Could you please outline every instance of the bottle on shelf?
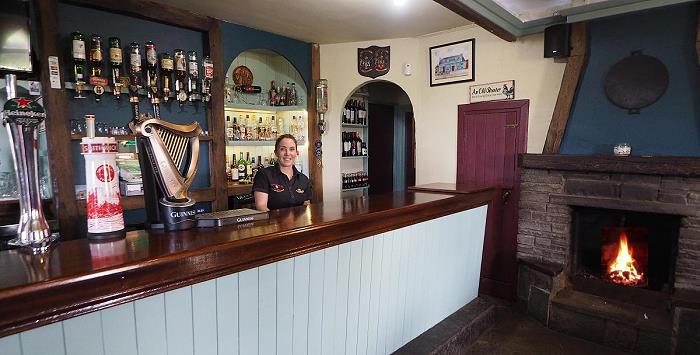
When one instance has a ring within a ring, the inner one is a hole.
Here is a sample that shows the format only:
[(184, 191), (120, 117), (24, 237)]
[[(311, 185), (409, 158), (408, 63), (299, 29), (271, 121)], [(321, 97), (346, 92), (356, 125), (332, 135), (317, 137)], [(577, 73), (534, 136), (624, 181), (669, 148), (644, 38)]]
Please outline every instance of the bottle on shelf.
[(239, 172), (236, 159), (236, 154), (234, 153), (233, 152), (230, 165), (231, 175), (231, 180), (235, 182), (239, 181)]
[(246, 114), (244, 124), (244, 129), (245, 135), (243, 139), (248, 140), (252, 140), (253, 134), (252, 136), (250, 121), (250, 116)]
[(71, 34), (72, 44), (73, 74), (73, 78), (75, 82), (75, 89), (76, 93), (74, 98), (79, 99), (87, 98), (81, 94), (85, 87), (86, 81), (86, 61), (85, 38), (81, 32), (76, 31)]
[(103, 56), (101, 35), (96, 34), (92, 34), (91, 39), (89, 59), (90, 75), (90, 84), (93, 85), (93, 90), (96, 102), (99, 102), (105, 91), (104, 87), (108, 84), (102, 73), (103, 67)]
[(121, 43), (120, 39), (117, 37), (109, 37), (109, 52), (111, 72), (111, 77), (113, 89), (113, 94), (116, 100), (119, 100), (121, 96), (121, 91), (122, 83), (120, 79), (122, 75), (122, 65), (123, 61)]
[(240, 126), (237, 121), (236, 117), (234, 115), (233, 120), (232, 128), (233, 136), (233, 140), (240, 140), (241, 138)]
[(234, 129), (231, 121), (230, 116), (226, 116), (226, 128), (225, 126), (226, 134), (226, 138), (229, 142), (234, 140)]
[(168, 53), (160, 53), (160, 71), (163, 101), (167, 102), (172, 89), (173, 57)]
[(244, 159), (243, 152), (240, 152), (240, 157), (237, 163), (238, 179), (240, 183), (245, 183), (246, 179), (247, 163), (248, 162)]
[(258, 167), (256, 162), (255, 157), (253, 157), (249, 164), (250, 176), (250, 181), (253, 181), (258, 170)]
[(362, 142), (361, 145), (361, 155), (363, 156), (367, 156), (368, 154), (368, 152), (366, 142)]
[(278, 95), (274, 80), (272, 80), (269, 92), (269, 98), (268, 98), (270, 107), (271, 106), (275, 106), (276, 105), (277, 93)]
[(187, 91), (186, 87), (187, 75), (187, 71), (185, 54), (184, 50), (180, 49), (176, 49), (174, 53), (175, 79), (174, 80), (175, 87), (174, 87), (179, 106), (182, 106), (187, 99)]
[(276, 120), (275, 122), (275, 117), (276, 116), (272, 115), (270, 120), (270, 124), (271, 140), (276, 140), (276, 139), (278, 135), (278, 128)]
[(199, 74), (197, 54), (195, 51), (188, 51), (187, 56), (188, 70), (187, 83), (186, 87), (189, 101), (193, 104), (195, 100), (199, 100), (201, 97), (198, 82), (199, 84)]
[(252, 182), (253, 173), (252, 172), (253, 165), (250, 159), (250, 152), (246, 152), (246, 160), (245, 158), (246, 164), (246, 178), (248, 182)]
[(226, 157), (226, 161), (225, 166), (226, 164), (226, 170), (225, 168), (226, 173), (227, 181), (231, 181), (232, 179), (232, 172), (231, 165), (230, 161), (228, 157)]
[(299, 104), (298, 103), (297, 96), (297, 92), (296, 88), (295, 83), (291, 83), (291, 87), (290, 91), (291, 101), (290, 105), (294, 106)]
[(263, 162), (260, 155), (258, 155), (258, 160), (257, 171), (259, 172), (266, 167), (265, 166), (264, 164), (263, 166)]

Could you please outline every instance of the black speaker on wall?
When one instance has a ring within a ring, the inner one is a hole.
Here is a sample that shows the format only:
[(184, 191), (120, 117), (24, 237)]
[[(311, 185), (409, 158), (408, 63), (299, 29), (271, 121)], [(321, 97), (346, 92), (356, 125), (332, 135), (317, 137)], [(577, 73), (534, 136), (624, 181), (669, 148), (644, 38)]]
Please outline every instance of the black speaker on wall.
[(544, 35), (544, 58), (564, 58), (569, 56), (570, 52), (570, 46), (569, 42), (570, 32), (570, 24), (558, 24), (545, 28)]

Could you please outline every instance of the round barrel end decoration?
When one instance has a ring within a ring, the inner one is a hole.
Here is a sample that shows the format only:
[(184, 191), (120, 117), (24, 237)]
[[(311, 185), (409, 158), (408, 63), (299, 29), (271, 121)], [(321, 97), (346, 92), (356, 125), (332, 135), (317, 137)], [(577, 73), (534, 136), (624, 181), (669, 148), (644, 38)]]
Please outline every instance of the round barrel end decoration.
[(628, 110), (628, 114), (639, 114), (641, 109), (654, 103), (661, 98), (667, 89), (669, 81), (668, 71), (664, 63), (655, 57), (643, 54), (639, 51), (633, 51), (631, 55), (617, 62), (611, 67), (604, 80), (604, 90), (608, 99), (617, 106)]

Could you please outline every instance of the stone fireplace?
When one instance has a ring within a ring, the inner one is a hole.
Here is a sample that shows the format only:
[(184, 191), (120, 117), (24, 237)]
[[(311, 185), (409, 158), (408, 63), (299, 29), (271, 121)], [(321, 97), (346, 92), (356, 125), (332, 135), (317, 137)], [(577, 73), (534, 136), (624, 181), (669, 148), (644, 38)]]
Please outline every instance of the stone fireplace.
[(654, 353), (684, 353), (700, 346), (700, 206), (700, 159), (675, 157), (606, 157), (526, 154), (521, 157), (521, 192), (519, 205), (518, 252), (519, 263), (518, 299), (533, 316), (552, 328), (625, 350)]

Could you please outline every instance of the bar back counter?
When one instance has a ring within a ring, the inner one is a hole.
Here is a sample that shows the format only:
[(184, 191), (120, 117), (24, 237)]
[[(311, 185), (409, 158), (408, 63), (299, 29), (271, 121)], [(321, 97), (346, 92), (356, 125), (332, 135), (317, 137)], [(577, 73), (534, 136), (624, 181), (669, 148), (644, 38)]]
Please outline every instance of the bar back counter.
[(477, 297), (487, 206), (495, 194), (490, 188), (468, 194), (450, 195), (416, 192), (405, 192), (318, 204), (270, 212), (269, 220), (218, 228), (171, 233), (148, 231), (129, 232), (124, 240), (97, 243), (82, 239), (62, 242), (43, 255), (30, 255), (17, 250), (0, 252), (0, 354), (12, 355), (57, 354), (298, 354), (391, 353)]

